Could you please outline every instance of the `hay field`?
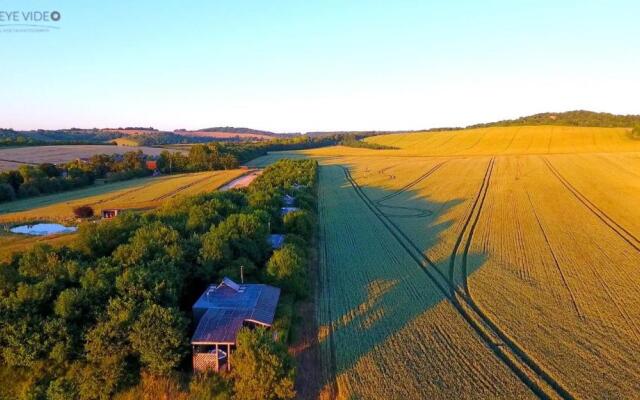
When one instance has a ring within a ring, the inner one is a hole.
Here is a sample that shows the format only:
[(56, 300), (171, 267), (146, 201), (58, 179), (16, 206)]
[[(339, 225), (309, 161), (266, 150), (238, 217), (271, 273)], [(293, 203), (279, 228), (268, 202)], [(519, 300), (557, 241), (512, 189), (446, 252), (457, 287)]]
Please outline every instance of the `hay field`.
[[(626, 137), (624, 130), (552, 127), (560, 136), (549, 139), (550, 127), (526, 127), (508, 136), (504, 127), (487, 129), (473, 140), (459, 137), (466, 132), (453, 132), (449, 143), (458, 141), (459, 149), (433, 145), (416, 134), (380, 136), (369, 140), (404, 148), (392, 152), (334, 147), (301, 152), (321, 161), (320, 199), (321, 287), (318, 315), (326, 397), (333, 393), (339, 398), (561, 398), (620, 399), (635, 398), (640, 391), (640, 206), (640, 142)], [(550, 146), (536, 144), (513, 147), (513, 143), (527, 143), (530, 137)]]
[(37, 243), (41, 243), (53, 246), (60, 246), (69, 244), (73, 242), (76, 234), (66, 234), (54, 235), (43, 237), (13, 234), (12, 233), (0, 233), (0, 262), (9, 261), (14, 253), (26, 250), (30, 248)]
[(246, 170), (237, 169), (224, 171), (213, 171), (148, 178), (98, 186), (63, 193), (6, 203), (0, 205), (0, 223), (10, 223), (22, 221), (45, 220), (55, 220), (60, 221), (73, 218), (72, 208), (81, 205), (90, 205), (98, 213), (103, 208), (147, 209), (159, 206), (163, 202), (174, 197), (184, 195), (190, 195), (214, 190), (246, 172)]
[(0, 171), (17, 168), (20, 164), (59, 163), (63, 163), (71, 161), (78, 158), (86, 158), (96, 154), (122, 154), (126, 152), (141, 150), (144, 153), (150, 155), (159, 155), (162, 151), (167, 149), (152, 147), (128, 146), (98, 145), (53, 145), (51, 146), (37, 146), (10, 148), (6, 148), (0, 149)]

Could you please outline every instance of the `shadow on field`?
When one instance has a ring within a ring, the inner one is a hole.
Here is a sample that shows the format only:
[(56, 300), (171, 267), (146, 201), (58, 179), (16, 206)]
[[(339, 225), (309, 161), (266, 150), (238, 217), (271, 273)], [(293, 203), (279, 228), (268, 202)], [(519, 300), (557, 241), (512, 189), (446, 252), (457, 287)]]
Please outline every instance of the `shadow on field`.
[[(320, 392), (330, 390), (335, 394), (335, 377), (355, 366), (363, 357), (372, 352), (383, 351), (388, 339), (421, 315), (449, 297), (450, 255), (454, 245), (452, 241), (445, 257), (431, 265), (421, 257), (427, 250), (438, 245), (444, 231), (452, 227), (454, 220), (441, 221), (441, 216), (466, 200), (453, 199), (443, 203), (433, 202), (419, 195), (413, 188), (395, 192), (372, 187), (358, 187), (339, 165), (321, 167), (320, 212), (320, 246), (321, 260), (319, 278), (318, 344), (325, 363), (323, 381), (312, 396), (304, 394), (303, 398), (317, 397)], [(467, 259), (467, 273), (471, 274), (481, 267), (486, 259), (485, 255), (468, 253)], [(457, 287), (462, 283), (461, 270), (463, 243), (455, 263), (454, 283)], [(417, 343), (405, 343), (393, 350), (410, 355)], [(394, 369), (394, 365), (376, 365), (380, 371)], [(415, 187), (423, 187), (429, 183), (427, 179)]]

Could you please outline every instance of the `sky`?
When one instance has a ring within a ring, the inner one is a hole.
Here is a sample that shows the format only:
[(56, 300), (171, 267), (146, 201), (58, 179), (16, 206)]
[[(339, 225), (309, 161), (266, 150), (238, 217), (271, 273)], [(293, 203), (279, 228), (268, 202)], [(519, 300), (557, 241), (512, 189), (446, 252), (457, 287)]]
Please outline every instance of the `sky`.
[(469, 125), (543, 112), (582, 109), (627, 114), (640, 114), (640, 30), (638, 1), (487, 0), (413, 1), (332, 1), (224, 0), (202, 1), (0, 1), (0, 11), (59, 11), (61, 19), (48, 24), (57, 28), (47, 32), (0, 32), (0, 127), (25, 130), (82, 127), (152, 126), (164, 130), (233, 126), (285, 132), (340, 130), (396, 130)]

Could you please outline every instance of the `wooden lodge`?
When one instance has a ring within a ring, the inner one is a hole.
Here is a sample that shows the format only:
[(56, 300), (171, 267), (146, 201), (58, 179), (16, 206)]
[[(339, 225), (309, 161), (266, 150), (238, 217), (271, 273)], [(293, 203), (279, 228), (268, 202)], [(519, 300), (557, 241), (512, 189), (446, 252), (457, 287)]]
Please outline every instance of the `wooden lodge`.
[(104, 209), (101, 211), (101, 215), (102, 219), (111, 219), (119, 215), (119, 213), (123, 211), (124, 210), (120, 209), (114, 208), (116, 209)]
[(223, 369), (230, 370), (232, 362), (232, 353), (236, 346), (237, 335), (242, 327), (255, 327), (259, 326), (270, 328), (273, 323), (276, 309), (280, 294), (280, 289), (269, 285), (261, 284), (239, 284), (225, 277), (219, 285), (210, 285), (193, 306), (193, 313), (197, 326), (191, 340), (192, 350), (193, 368), (195, 372), (218, 371)]

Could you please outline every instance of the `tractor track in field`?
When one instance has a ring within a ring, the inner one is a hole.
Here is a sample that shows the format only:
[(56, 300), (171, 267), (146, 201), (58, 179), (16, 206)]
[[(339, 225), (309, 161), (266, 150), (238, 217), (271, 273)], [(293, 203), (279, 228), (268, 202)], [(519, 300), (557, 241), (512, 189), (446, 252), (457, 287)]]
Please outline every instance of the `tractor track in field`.
[(530, 205), (540, 230), (554, 262), (554, 264), (561, 278), (563, 285), (569, 294), (572, 304), (576, 313), (580, 319), (584, 320), (585, 316), (581, 311), (576, 299), (576, 297), (570, 287), (556, 255), (552, 247), (549, 239), (536, 210), (531, 199), (530, 193), (527, 190), (527, 194), (529, 201)]
[(541, 157), (549, 169), (558, 180), (562, 183), (564, 187), (572, 193), (577, 200), (581, 203), (595, 215), (620, 237), (637, 251), (640, 252), (640, 239), (623, 227), (609, 216), (601, 209), (592, 202), (578, 190), (565, 178), (560, 173), (551, 163), (546, 157)]
[(127, 190), (123, 192), (107, 198), (101, 199), (95, 202), (88, 204), (88, 205), (92, 206), (115, 200), (122, 197), (141, 190), (145, 189), (150, 186), (156, 183), (157, 183), (154, 179), (154, 181), (147, 183), (129, 190)]
[(388, 205), (383, 203), (395, 197), (404, 193), (408, 190), (414, 187), (438, 170), (441, 166), (447, 162), (446, 160), (437, 164), (426, 172), (414, 180), (408, 183), (396, 191), (384, 196), (374, 201), (378, 208), (383, 208), (393, 210), (404, 211), (409, 212), (404, 214), (394, 214), (384, 213), (388, 216), (391, 216), (395, 218), (423, 218), (433, 215), (433, 211), (427, 209), (410, 207)]
[[(393, 221), (378, 208), (375, 202), (371, 200), (353, 178), (347, 168), (342, 167), (346, 178), (352, 186), (359, 197), (407, 253), (418, 265), (444, 297), (450, 301), (454, 308), (490, 350), (513, 372), (515, 376), (537, 396), (542, 399), (560, 398), (565, 399), (574, 399), (574, 396), (570, 393), (532, 358), (512, 339), (487, 316), (468, 293), (451, 286), (451, 282), (437, 267)], [(489, 184), (491, 171), (493, 167), (494, 159), (492, 159), (487, 167), (484, 179), (471, 211), (465, 223), (466, 228), (475, 213), (480, 197), (485, 198)], [(456, 242), (458, 248), (462, 242), (466, 229), (463, 229)], [(471, 234), (466, 241), (471, 242)], [(478, 208), (477, 215), (481, 214)], [(462, 263), (466, 262), (465, 256)], [(467, 271), (465, 266), (462, 271)], [(465, 244), (467, 250), (469, 245)]]
[(212, 178), (212, 176), (207, 176), (205, 177), (197, 180), (181, 186), (170, 192), (162, 195), (153, 199), (152, 201), (158, 201), (175, 196), (181, 192), (192, 187), (205, 181)]
[[(543, 157), (543, 160), (551, 172), (572, 195), (583, 205), (612, 230), (615, 234), (626, 242), (637, 251), (640, 252), (640, 240), (634, 235), (610, 217), (577, 189), (553, 166), (549, 160)], [(611, 301), (627, 324), (633, 330), (635, 338), (640, 338), (640, 331), (632, 318), (628, 313), (624, 306), (619, 304), (614, 297), (611, 289), (602, 276), (590, 263), (589, 268), (598, 280), (607, 296)]]

